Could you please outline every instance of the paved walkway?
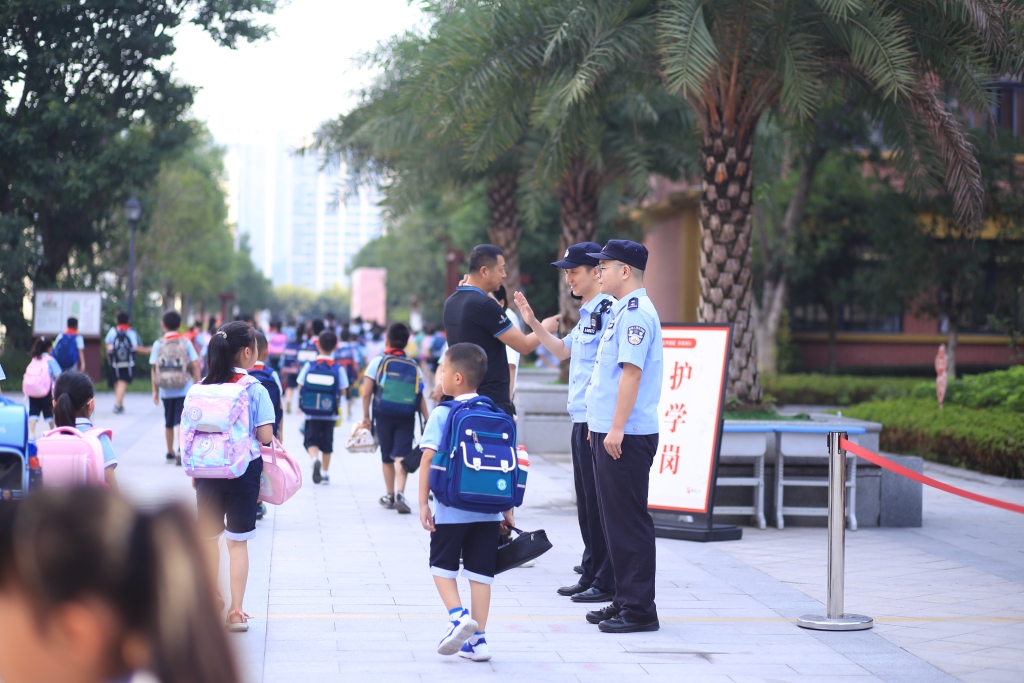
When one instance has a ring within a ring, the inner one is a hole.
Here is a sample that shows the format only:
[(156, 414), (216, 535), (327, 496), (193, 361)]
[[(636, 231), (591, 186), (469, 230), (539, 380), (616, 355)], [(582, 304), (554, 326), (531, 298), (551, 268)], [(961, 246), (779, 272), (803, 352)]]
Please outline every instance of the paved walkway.
[[(826, 539), (824, 529), (744, 530), (743, 541), (709, 545), (658, 539), (658, 606), (663, 628), (657, 633), (609, 636), (584, 621), (584, 609), (555, 594), (554, 588), (574, 581), (581, 545), (571, 498), (571, 474), (562, 461), (534, 459), (526, 505), (516, 515), (521, 529), (545, 528), (556, 547), (532, 568), (512, 570), (495, 583), (488, 634), (494, 659), (485, 665), (435, 654), (446, 616), (427, 569), (428, 536), (414, 515), (400, 516), (377, 505), (382, 489), (378, 456), (341, 454), (333, 467), (331, 486), (306, 485), (295, 498), (259, 523), (257, 538), (250, 545), (252, 566), (245, 610), (257, 616), (247, 634), (233, 635), (249, 683), (353, 681), (371, 679), (440, 681), (480, 677), (497, 681), (567, 681), (628, 680), (742, 683), (757, 681), (1018, 682), (1024, 680), (1024, 518), (926, 489), (923, 529), (865, 529), (848, 535), (846, 610), (876, 617), (874, 630), (856, 633), (818, 633), (801, 630), (792, 623), (802, 613), (823, 613)], [(122, 489), (143, 504), (192, 497), (189, 482), (180, 469), (163, 463), (162, 412), (145, 396), (129, 395), (124, 416), (111, 414), (112, 396), (99, 395), (96, 425), (114, 428)], [(949, 469), (929, 468), (931, 474), (965, 488), (1024, 504), (1024, 488), (997, 487), (998, 480), (951, 478)], [(285, 443), (299, 451), (298, 421), (289, 415)], [(348, 426), (335, 432), (340, 444)]]

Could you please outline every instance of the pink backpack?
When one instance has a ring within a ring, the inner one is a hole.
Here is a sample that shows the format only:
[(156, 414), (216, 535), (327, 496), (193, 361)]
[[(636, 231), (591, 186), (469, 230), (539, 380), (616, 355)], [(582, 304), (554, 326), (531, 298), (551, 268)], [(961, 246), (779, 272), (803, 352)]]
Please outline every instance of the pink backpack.
[(231, 479), (241, 477), (251, 461), (260, 455), (260, 445), (254, 437), (249, 414), (249, 398), (246, 387), (259, 381), (249, 375), (245, 375), (236, 382), (210, 385), (198, 384), (191, 387), (186, 395), (181, 421), (182, 458), (186, 473), (191, 477)]
[(52, 384), (49, 362), (50, 354), (43, 354), (39, 357), (32, 359), (27, 367), (23, 377), (22, 390), (25, 395), (34, 398), (41, 398), (50, 395)]
[(263, 470), (260, 483), (259, 500), (270, 504), (279, 505), (291, 498), (302, 487), (302, 475), (300, 467), (293, 457), (289, 455), (275, 436), (270, 447), (260, 445), (263, 459)]
[(103, 449), (99, 437), (105, 433), (110, 439), (112, 435), (111, 430), (93, 428), (84, 433), (73, 427), (63, 426), (50, 431), (35, 441), (45, 487), (70, 487), (86, 485), (105, 486)]
[(275, 355), (275, 356), (283, 354), (287, 341), (287, 336), (283, 333), (278, 332), (271, 335), (268, 342), (268, 351), (269, 355)]

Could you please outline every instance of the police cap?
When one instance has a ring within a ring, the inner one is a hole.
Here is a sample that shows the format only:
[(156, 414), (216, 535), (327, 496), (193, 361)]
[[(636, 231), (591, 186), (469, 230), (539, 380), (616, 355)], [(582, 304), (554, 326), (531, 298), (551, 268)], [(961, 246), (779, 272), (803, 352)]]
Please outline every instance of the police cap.
[(569, 247), (566, 251), (562, 260), (551, 263), (551, 266), (562, 269), (570, 269), (579, 266), (598, 266), (598, 259), (593, 257), (590, 252), (600, 252), (601, 246), (593, 242), (583, 242)]
[(609, 260), (618, 261), (642, 271), (646, 270), (648, 258), (648, 250), (641, 244), (628, 240), (613, 240), (608, 241), (604, 248), (599, 252), (592, 252), (587, 255), (599, 260)]

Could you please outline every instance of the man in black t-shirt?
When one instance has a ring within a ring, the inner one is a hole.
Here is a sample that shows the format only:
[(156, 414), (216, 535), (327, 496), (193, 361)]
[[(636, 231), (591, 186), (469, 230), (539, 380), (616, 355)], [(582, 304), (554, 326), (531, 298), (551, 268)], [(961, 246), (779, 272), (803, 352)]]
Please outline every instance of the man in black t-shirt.
[[(511, 397), (506, 345), (523, 354), (534, 352), (540, 343), (535, 334), (525, 335), (515, 326), (495, 300), (487, 296), (487, 292), (494, 292), (505, 277), (504, 255), (501, 249), (485, 243), (474, 248), (469, 258), (469, 273), (464, 282), (445, 303), (443, 317), (448, 345), (467, 342), (481, 346), (487, 357), (487, 370), (477, 392), (490, 398), (509, 415), (514, 415), (515, 411)], [(558, 320), (556, 315), (541, 323), (553, 333), (557, 330)]]

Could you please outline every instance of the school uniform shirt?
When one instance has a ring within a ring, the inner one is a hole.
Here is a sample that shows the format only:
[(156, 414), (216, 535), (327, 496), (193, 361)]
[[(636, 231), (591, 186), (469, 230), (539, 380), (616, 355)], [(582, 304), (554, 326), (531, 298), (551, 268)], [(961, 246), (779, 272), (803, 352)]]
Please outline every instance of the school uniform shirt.
[(467, 342), (476, 344), (484, 350), (488, 363), (487, 370), (477, 391), (481, 395), (489, 397), (499, 405), (510, 404), (510, 379), (506, 346), (498, 337), (512, 328), (513, 324), (499, 304), (478, 288), (470, 286), (460, 286), (444, 303), (443, 319), (448, 345)]
[[(163, 341), (180, 338), (185, 339), (187, 352), (190, 363), (199, 360), (199, 356), (193, 344), (179, 333), (175, 332), (168, 332), (160, 339), (154, 341), (149, 359), (150, 366), (156, 366), (159, 351)], [(194, 383), (191, 378), (191, 374), (189, 371), (189, 379), (184, 387), (180, 389), (172, 389), (158, 388), (158, 394), (160, 399), (183, 398)]]
[[(261, 383), (257, 382), (246, 387), (246, 391), (249, 397), (249, 412), (250, 424), (253, 431), (260, 426), (276, 424), (276, 414), (268, 392)], [(249, 374), (244, 368), (235, 367), (234, 372), (237, 377)], [(257, 452), (250, 460), (254, 460), (262, 456)]]
[[(129, 327), (125, 331), (129, 340), (133, 346), (142, 346), (141, 342), (137, 332), (134, 328)], [(105, 344), (113, 344), (119, 330), (118, 327), (114, 327), (109, 330), (105, 337)]]
[(615, 299), (606, 294), (599, 294), (581, 306), (579, 322), (567, 336), (561, 340), (570, 351), (569, 383), (567, 407), (573, 423), (587, 423), (587, 413), (586, 392), (590, 385), (597, 356), (598, 348), (602, 334), (611, 321), (610, 307), (603, 314), (600, 329), (595, 328), (592, 324), (592, 315), (600, 309), (602, 302), (607, 301), (614, 303)]
[[(332, 365), (337, 364), (331, 356), (322, 355), (318, 355), (315, 360), (305, 363), (299, 373), (296, 380), (297, 384), (301, 387), (304, 383), (305, 378), (313, 364), (318, 362), (325, 361)], [(338, 365), (339, 391), (343, 392), (349, 385), (347, 373)], [(333, 416), (319, 416), (307, 415), (306, 420), (326, 420), (335, 421), (337, 418)]]
[(0, 381), (6, 380), (6, 376), (2, 367), (2, 365), (0, 365)]
[(590, 386), (586, 393), (587, 420), (590, 431), (605, 435), (611, 430), (624, 362), (640, 367), (642, 373), (637, 398), (624, 429), (625, 435), (646, 435), (659, 433), (658, 404), (660, 400), (663, 375), (662, 365), (663, 351), (660, 318), (643, 287), (632, 292), (614, 304), (611, 310), (611, 318), (601, 338)]
[(43, 353), (42, 358), (46, 360), (49, 372), (52, 382), (55, 382), (63, 372), (58, 362), (49, 353)]
[[(111, 440), (106, 434), (102, 434), (98, 438), (103, 450), (104, 464), (104, 469), (118, 466), (117, 459), (112, 444)], [(81, 432), (86, 432), (94, 427), (90, 419), (85, 417), (77, 417), (75, 427)]]
[[(435, 498), (434, 524), (455, 524), (502, 521), (504, 516), (499, 513), (480, 513), (446, 506)], [(450, 412), (450, 407), (438, 405), (430, 415), (424, 428), (420, 443), (420, 450), (430, 449), (437, 451), (442, 440), (444, 427)], [(466, 401), (477, 396), (477, 393), (468, 393), (455, 397), (454, 401)]]
[[(508, 365), (515, 366), (515, 372), (510, 371), (510, 380), (514, 381), (513, 387), (518, 385), (517, 379), (521, 358), (521, 354), (510, 346), (506, 346), (506, 355)], [(505, 313), (515, 328), (522, 330), (521, 324), (515, 312), (510, 309), (506, 309)]]

